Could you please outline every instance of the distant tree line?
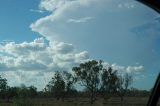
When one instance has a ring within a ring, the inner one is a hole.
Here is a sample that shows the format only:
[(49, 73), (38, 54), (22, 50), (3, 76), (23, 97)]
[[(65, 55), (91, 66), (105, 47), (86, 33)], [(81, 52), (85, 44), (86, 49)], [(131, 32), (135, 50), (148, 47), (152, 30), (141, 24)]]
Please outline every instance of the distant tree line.
[[(124, 96), (147, 96), (149, 95), (149, 91), (143, 90), (139, 90), (135, 88), (130, 87), (133, 81), (132, 75), (127, 73), (126, 73), (122, 75), (118, 73), (118, 70), (113, 70), (113, 68), (108, 66), (108, 67), (104, 66), (102, 61), (100, 61), (93, 60), (83, 63), (76, 67), (73, 67), (71, 72), (63, 71), (56, 71), (53, 76), (49, 83), (46, 86), (43, 91), (37, 91), (37, 88), (33, 86), (25, 87), (27, 86), (23, 85), (20, 87), (12, 87), (8, 86), (7, 81), (7, 79), (3, 78), (0, 75), (0, 98), (8, 101), (8, 102), (14, 98), (35, 98), (33, 97), (40, 98), (46, 98), (53, 97), (59, 100), (59, 99), (64, 100), (64, 98), (68, 98), (85, 97), (90, 97), (90, 103), (92, 104), (100, 97), (106, 99), (107, 99), (113, 96), (118, 96), (122, 99), (120, 100), (123, 101)], [(80, 90), (76, 88), (80, 87), (84, 88), (84, 90)]]

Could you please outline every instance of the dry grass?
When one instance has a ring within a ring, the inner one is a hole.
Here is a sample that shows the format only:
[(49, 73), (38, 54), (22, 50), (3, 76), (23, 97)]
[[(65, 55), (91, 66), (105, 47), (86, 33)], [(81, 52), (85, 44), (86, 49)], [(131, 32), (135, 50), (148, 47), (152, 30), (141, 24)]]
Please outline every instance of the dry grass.
[[(64, 101), (60, 100), (58, 101), (54, 99), (34, 99), (30, 100), (33, 105), (34, 106), (121, 106), (120, 98), (116, 97), (118, 98), (114, 97), (116, 98), (111, 98), (107, 100), (99, 99), (92, 105), (90, 103), (88, 98), (77, 98), (64, 99)], [(124, 98), (123, 106), (146, 106), (146, 105), (148, 98), (144, 97), (145, 98), (139, 97), (126, 97), (128, 98)], [(0, 103), (0, 106), (13, 106), (13, 104), (11, 103)], [(160, 104), (158, 105), (159, 106), (160, 106)]]

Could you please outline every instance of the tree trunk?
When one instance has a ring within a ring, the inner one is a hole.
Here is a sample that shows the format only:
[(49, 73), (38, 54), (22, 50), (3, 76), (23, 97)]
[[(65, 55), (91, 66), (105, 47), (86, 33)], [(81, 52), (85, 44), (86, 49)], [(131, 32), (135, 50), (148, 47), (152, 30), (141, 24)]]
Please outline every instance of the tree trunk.
[(123, 100), (124, 100), (123, 96), (121, 96), (121, 106), (123, 106)]
[(95, 93), (92, 89), (91, 94), (91, 98), (89, 99), (91, 99), (90, 103), (93, 104), (95, 100)]
[(93, 104), (94, 100), (92, 99), (94, 99), (93, 92), (92, 90), (91, 95), (91, 99), (90, 103)]

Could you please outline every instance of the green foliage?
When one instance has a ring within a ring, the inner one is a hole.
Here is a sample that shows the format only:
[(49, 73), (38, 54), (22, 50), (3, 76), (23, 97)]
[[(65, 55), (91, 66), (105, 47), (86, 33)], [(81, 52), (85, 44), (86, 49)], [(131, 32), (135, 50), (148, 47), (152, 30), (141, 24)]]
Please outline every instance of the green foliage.
[[(84, 62), (86, 63), (82, 63), (78, 66), (72, 68), (73, 73), (68, 72), (64, 71), (57, 71), (55, 72), (53, 77), (49, 83), (45, 87), (44, 91), (37, 92), (37, 88), (33, 86), (25, 87), (27, 86), (23, 85), (20, 87), (10, 87), (7, 85), (7, 81), (4, 77), (3, 79), (0, 75), (0, 98), (3, 99), (7, 99), (7, 100), (15, 98), (13, 102), (14, 102), (14, 106), (30, 106), (32, 105), (29, 100), (28, 98), (40, 97), (45, 98), (55, 97), (57, 100), (62, 99), (62, 100), (66, 97), (73, 97), (77, 96), (82, 97), (86, 97), (90, 96), (90, 103), (93, 104), (97, 98), (98, 97), (102, 97), (107, 98), (113, 96), (120, 96), (122, 101), (125, 95), (149, 95), (149, 91), (142, 91), (135, 89), (129, 89), (129, 87), (132, 83), (133, 80), (131, 75), (127, 74), (123, 75), (118, 75), (118, 70), (113, 70), (113, 68), (111, 67), (104, 67), (102, 61), (90, 60), (92, 61)], [(75, 89), (74, 85), (77, 84), (77, 83), (84, 87), (85, 91), (79, 92)]]
[(0, 75), (0, 91), (5, 91), (7, 88), (7, 81), (4, 77), (3, 79)]
[(131, 74), (130, 76), (127, 72), (124, 76), (119, 76), (117, 83), (117, 89), (118, 93), (121, 98), (121, 101), (123, 101), (123, 98), (125, 94), (129, 91), (128, 87), (132, 84), (132, 79), (133, 81)]
[(118, 79), (117, 72), (118, 71), (114, 71), (111, 67), (107, 68), (104, 68), (102, 74), (102, 84), (101, 89), (106, 92), (111, 93), (116, 91), (117, 87), (117, 85), (116, 87)]
[(96, 99), (96, 94), (99, 88), (100, 84), (100, 74), (102, 70), (102, 61), (99, 61), (99, 62), (95, 60), (91, 60), (93, 61), (89, 61), (81, 64), (80, 65), (79, 67), (73, 67), (73, 69), (72, 69), (74, 72), (78, 80), (79, 82), (80, 80), (80, 84), (85, 87), (90, 91), (91, 95), (90, 98), (91, 96), (91, 104), (93, 104), (93, 103)]
[(21, 85), (21, 87), (10, 87), (8, 91), (8, 94), (9, 98), (14, 98), (12, 97), (21, 98), (32, 98), (36, 96), (37, 94), (37, 88), (33, 87), (35, 86), (26, 87), (25, 85)]
[(6, 98), (7, 91), (9, 87), (7, 84), (7, 79), (3, 78), (0, 76), (0, 97), (4, 99)]
[(75, 96), (77, 92), (75, 88), (74, 87), (75, 82), (76, 84), (77, 78), (70, 73), (66, 71), (65, 71), (61, 74), (63, 74), (63, 77), (65, 82), (65, 86), (66, 96)]
[(65, 87), (65, 82), (60, 72), (57, 71), (54, 75), (54, 76), (47, 86), (46, 85), (46, 90), (47, 90), (53, 93), (53, 94), (57, 99), (58, 101), (59, 99), (64, 97)]
[(18, 91), (18, 97), (21, 98), (26, 98), (30, 95), (28, 95), (28, 90), (26, 86), (22, 86), (18, 89), (17, 93)]
[(29, 97), (33, 97), (37, 96), (37, 88), (33, 86), (32, 86), (28, 87), (28, 89)]
[(117, 82), (118, 80), (117, 71), (112, 69), (112, 67), (106, 67), (108, 68), (103, 68), (103, 70), (101, 76), (101, 80), (102, 84), (100, 90), (101, 93), (104, 99), (108, 99), (112, 97), (110, 96), (113, 96), (113, 93), (115, 95), (116, 90), (117, 92)]

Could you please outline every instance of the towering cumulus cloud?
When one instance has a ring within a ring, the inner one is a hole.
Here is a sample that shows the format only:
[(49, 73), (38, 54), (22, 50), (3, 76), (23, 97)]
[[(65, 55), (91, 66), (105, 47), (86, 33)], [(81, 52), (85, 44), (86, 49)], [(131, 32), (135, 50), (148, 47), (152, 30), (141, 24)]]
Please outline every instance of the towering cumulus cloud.
[[(133, 18), (133, 14), (144, 16), (146, 13), (142, 14), (137, 10), (142, 8), (135, 2), (128, 0), (123, 0), (123, 2), (119, 0), (41, 0), (39, 6), (39, 12), (40, 10), (42, 15), (44, 12), (48, 12), (48, 15), (37, 20), (30, 25), (31, 30), (38, 33), (41, 37), (29, 42), (23, 41), (25, 42), (18, 43), (11, 41), (4, 42), (0, 43), (0, 73), (8, 79), (10, 85), (15, 85), (15, 81), (17, 82), (16, 85), (23, 83), (30, 85), (35, 85), (40, 91), (52, 76), (55, 71), (65, 71), (63, 70), (71, 71), (72, 67), (78, 64), (99, 56), (103, 59), (114, 62), (118, 63), (123, 62), (124, 66), (116, 64), (109, 63), (105, 61), (104, 64), (107, 65), (112, 66), (115, 70), (119, 70), (119, 72), (138, 73), (143, 71), (144, 67), (141, 63), (151, 60), (156, 57), (152, 55), (152, 50), (154, 39), (151, 40), (147, 37), (145, 41), (136, 37), (134, 31), (130, 31), (136, 26), (139, 26), (139, 22), (141, 21), (144, 23), (153, 18), (148, 17), (144, 20), (140, 18)], [(137, 62), (141, 62), (139, 64), (135, 65), (133, 64)]]

